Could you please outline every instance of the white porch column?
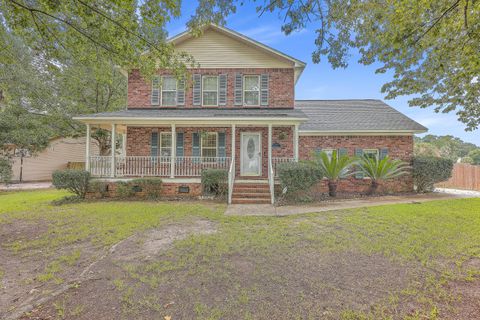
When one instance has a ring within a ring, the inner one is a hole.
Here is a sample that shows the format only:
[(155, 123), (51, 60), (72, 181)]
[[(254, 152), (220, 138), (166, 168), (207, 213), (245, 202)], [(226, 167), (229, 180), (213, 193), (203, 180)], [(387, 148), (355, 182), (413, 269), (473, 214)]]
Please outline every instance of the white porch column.
[[(234, 124), (232, 124), (231, 131), (231, 160), (232, 162), (235, 161), (236, 151), (236, 125)], [(235, 171), (235, 168), (234, 169)]]
[(126, 129), (125, 131), (122, 135), (122, 155), (125, 156), (126, 156), (127, 137), (127, 134)]
[[(269, 167), (271, 163), (272, 165), (272, 124), (269, 124), (268, 127), (268, 159)], [(269, 169), (270, 171), (270, 168)]]
[(299, 158), (299, 126), (297, 123), (294, 127), (293, 145), (294, 149), (294, 160), (298, 162)]
[(176, 148), (176, 128), (175, 124), (172, 124), (171, 127), (171, 151), (170, 174), (170, 178), (174, 178), (175, 174), (175, 168)]
[(85, 169), (86, 171), (90, 171), (90, 152), (91, 136), (91, 129), (90, 124), (86, 124), (86, 149), (85, 147), (86, 152)]
[(115, 163), (116, 147), (116, 124), (112, 124), (111, 131), (111, 177), (115, 177), (115, 173), (116, 169)]

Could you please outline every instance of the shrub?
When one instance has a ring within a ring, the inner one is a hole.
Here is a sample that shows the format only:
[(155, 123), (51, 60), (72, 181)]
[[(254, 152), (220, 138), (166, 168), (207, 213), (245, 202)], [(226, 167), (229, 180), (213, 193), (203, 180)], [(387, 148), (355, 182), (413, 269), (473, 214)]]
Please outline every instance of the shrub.
[(228, 172), (223, 169), (207, 169), (202, 171), (201, 180), (202, 185), (204, 193), (208, 194), (212, 194), (218, 196), (225, 196), (228, 191)]
[(58, 189), (64, 189), (68, 190), (76, 195), (79, 199), (84, 199), (89, 186), (90, 174), (88, 171), (80, 170), (68, 169), (66, 170), (59, 170), (55, 171), (52, 175), (52, 184)]
[(347, 155), (341, 155), (335, 149), (330, 157), (324, 152), (318, 153), (320, 154), (315, 154), (313, 163), (318, 166), (323, 174), (328, 180), (329, 196), (335, 197), (337, 193), (337, 183), (338, 179), (346, 177), (354, 173), (350, 170), (356, 159)]
[(300, 192), (306, 192), (322, 178), (322, 173), (319, 167), (313, 165), (309, 163), (301, 162), (292, 162), (288, 163), (282, 163), (277, 166), (278, 175), (281, 183), (282, 188), (287, 196), (298, 196)]
[(131, 181), (130, 182), (130, 183), (132, 187), (132, 191), (135, 192), (137, 188), (137, 190), (142, 191), (144, 192), (146, 197), (150, 199), (159, 199), (161, 194), (162, 186), (163, 181), (159, 178), (155, 178), (153, 177), (151, 178), (145, 178), (135, 179)]
[(11, 180), (13, 175), (11, 163), (9, 160), (9, 159), (4, 158), (0, 158), (0, 182), (3, 183), (9, 183)]
[(391, 179), (398, 177), (407, 173), (408, 164), (407, 163), (397, 159), (390, 159), (388, 156), (382, 159), (374, 158), (363, 156), (360, 160), (360, 169), (366, 176), (370, 178), (371, 184), (368, 194), (374, 194), (378, 188), (379, 184), (383, 181)]
[(124, 181), (117, 181), (115, 185), (116, 187), (115, 191), (116, 197), (117, 197), (121, 199), (125, 199), (133, 197), (135, 194), (133, 187), (130, 182)]
[(92, 180), (94, 181), (90, 181), (88, 189), (88, 193), (89, 192), (93, 193), (101, 198), (105, 197), (107, 195), (108, 189), (108, 185), (106, 182), (97, 180)]
[(449, 159), (436, 157), (419, 156), (414, 158), (413, 163), (413, 174), (414, 182), (416, 186), (418, 192), (429, 192), (434, 190), (434, 184), (440, 182), (448, 180), (451, 177), (453, 168), (453, 161)]

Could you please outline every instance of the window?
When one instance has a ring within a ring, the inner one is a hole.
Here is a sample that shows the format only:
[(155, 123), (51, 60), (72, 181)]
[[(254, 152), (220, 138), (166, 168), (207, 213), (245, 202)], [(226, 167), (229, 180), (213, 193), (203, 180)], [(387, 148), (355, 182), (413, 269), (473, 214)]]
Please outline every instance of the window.
[[(337, 149), (323, 149), (322, 151), (327, 154), (329, 160), (333, 159), (332, 158), (333, 152)], [(338, 152), (337, 155), (338, 157)]]
[(260, 88), (260, 76), (256, 75), (248, 75), (244, 76), (244, 105), (249, 106), (259, 106)]
[(161, 91), (161, 95), (162, 105), (165, 106), (175, 106), (176, 104), (177, 88), (177, 81), (175, 77), (169, 76), (166, 76), (162, 77)]
[(203, 86), (202, 91), (202, 105), (207, 106), (217, 106), (218, 104), (218, 76), (203, 76), (202, 83)]
[(201, 156), (204, 157), (216, 157), (217, 155), (217, 133), (213, 132), (209, 132), (211, 133), (205, 133), (201, 134)]
[(161, 134), (160, 132), (160, 146), (159, 150), (160, 152), (160, 156), (171, 156), (172, 137), (171, 133), (166, 132), (162, 132)]
[(378, 160), (379, 156), (379, 150), (377, 149), (364, 149), (363, 152), (364, 156), (369, 158), (376, 159)]

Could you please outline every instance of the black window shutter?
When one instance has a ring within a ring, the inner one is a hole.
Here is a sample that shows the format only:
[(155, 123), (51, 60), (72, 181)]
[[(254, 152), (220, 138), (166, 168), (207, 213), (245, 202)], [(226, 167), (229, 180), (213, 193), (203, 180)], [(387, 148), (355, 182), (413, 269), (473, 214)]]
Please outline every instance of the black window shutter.
[(177, 105), (180, 106), (184, 106), (185, 104), (185, 79), (181, 78), (183, 79), (178, 80), (177, 87)]
[(201, 104), (201, 94), (202, 82), (201, 75), (199, 74), (194, 74), (193, 77), (193, 105), (200, 106)]
[(152, 132), (151, 135), (151, 156), (158, 156), (158, 132)]
[(197, 157), (201, 156), (200, 155), (200, 135), (198, 132), (194, 132), (193, 134), (192, 132), (192, 156)]
[(234, 105), (239, 106), (243, 105), (243, 77), (241, 73), (237, 73), (235, 74), (234, 93)]
[(221, 106), (225, 106), (227, 102), (227, 74), (220, 74), (219, 77), (219, 87), (218, 100), (218, 104)]
[(382, 148), (380, 151), (380, 160), (381, 160), (388, 156), (388, 148)]
[(261, 75), (260, 84), (260, 104), (263, 106), (268, 106), (269, 94), (269, 78), (268, 74), (263, 74)]
[(182, 132), (177, 132), (176, 139), (176, 156), (179, 157), (183, 157), (184, 155), (184, 133)]
[(158, 76), (154, 76), (152, 80), (151, 102), (152, 105), (159, 105), (160, 103), (160, 77)]
[(218, 135), (218, 144), (217, 157), (226, 157), (226, 137), (225, 132), (219, 132)]

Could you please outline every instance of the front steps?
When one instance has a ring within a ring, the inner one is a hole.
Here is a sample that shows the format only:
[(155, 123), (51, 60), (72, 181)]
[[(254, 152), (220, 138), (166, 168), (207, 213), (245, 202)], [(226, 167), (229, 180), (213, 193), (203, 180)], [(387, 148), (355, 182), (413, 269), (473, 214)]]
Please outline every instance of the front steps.
[(254, 182), (235, 182), (232, 195), (232, 204), (270, 204), (271, 202), (270, 188), (268, 183)]

